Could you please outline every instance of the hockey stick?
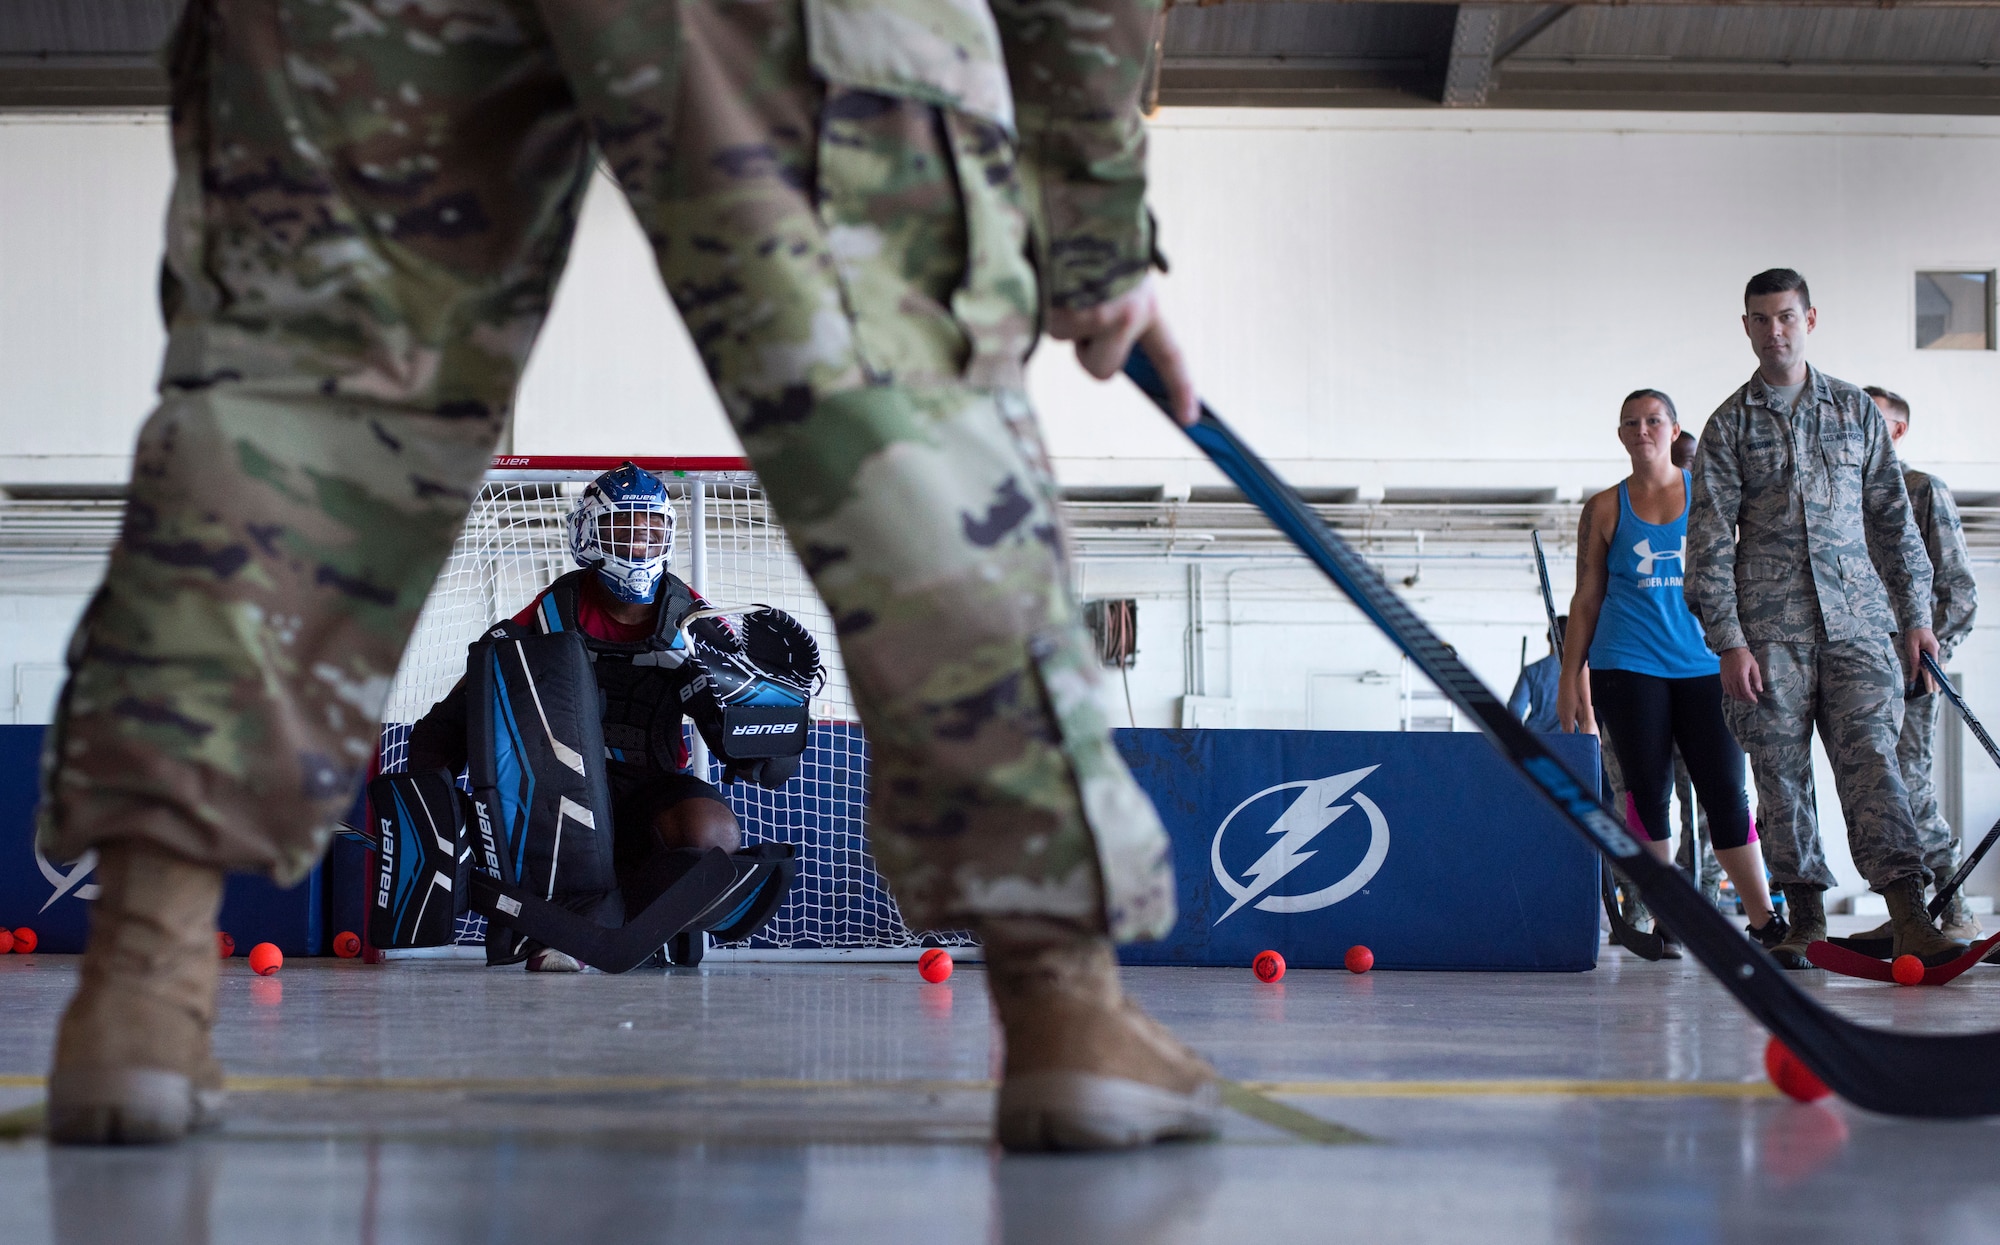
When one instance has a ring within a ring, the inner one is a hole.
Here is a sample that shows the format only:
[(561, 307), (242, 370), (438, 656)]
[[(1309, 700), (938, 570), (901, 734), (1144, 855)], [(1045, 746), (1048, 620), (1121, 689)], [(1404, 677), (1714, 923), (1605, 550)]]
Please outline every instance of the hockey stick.
[(568, 954), (604, 972), (622, 973), (643, 963), (669, 940), (757, 875), (740, 875), (729, 854), (718, 848), (705, 852), (696, 864), (632, 920), (615, 929), (602, 927), (585, 917), (476, 869), (469, 885), (468, 907), (510, 930)]
[[(1974, 870), (2000, 838), (2000, 819), (1995, 824), (1949, 879), (1938, 888), (1926, 909), (1934, 920), (1940, 916)], [(1996, 765), (2000, 765), (2000, 749), (1950, 681), (1935, 658), (1927, 653), (1922, 655), (1922, 660), (1932, 679), (1960, 713), (1962, 719)], [(1850, 936), (1826, 940), (1833, 946), (1886, 961), (1892, 953), (1894, 940), (1884, 937)]]
[[(1645, 960), (1656, 962), (1665, 957), (1664, 938), (1657, 932), (1641, 932), (1625, 920), (1617, 891), (1617, 881), (1609, 862), (1600, 860), (1599, 885), (1601, 903), (1607, 919), (1611, 940)], [(1559, 625), (1546, 558), (1537, 530), (1531, 530), (1531, 539), (1551, 646), (1560, 665), (1563, 659), (1563, 638)]]
[[(1966, 725), (1996, 765), (2000, 765), (2000, 749), (1931, 654), (1925, 652), (1921, 659), (1933, 680), (1956, 708)], [(2000, 820), (1994, 826), (1944, 885), (1939, 888), (1929, 908), (1930, 916), (1937, 918), (1976, 867), (2000, 837)]]
[[(1961, 1118), (2000, 1114), (2000, 1032), (1965, 1034), (1913, 1034), (1863, 1027), (1825, 1010), (1787, 979), (1786, 973), (1707, 902), (1675, 866), (1654, 860), (1546, 748), (1384, 582), (1378, 573), (1335, 533), (1204, 405), (1199, 422), (1183, 431), (1412, 662), (1485, 732), (1491, 742), (1589, 843), (1624, 868), (1655, 912), (1669, 921), (1689, 951), (1771, 1032), (1836, 1092), (1864, 1109), (1900, 1116)], [(1164, 410), (1168, 405), (1165, 385), (1140, 348), (1132, 350), (1124, 370)]]
[[(1828, 941), (1815, 941), (1808, 946), (1807, 958), (1817, 967), (1846, 976), (1881, 982), (1895, 982), (1892, 965), (1881, 959), (1840, 946)], [(1941, 965), (1926, 968), (1918, 984), (1931, 985), (1947, 984), (1984, 959), (2000, 942), (2000, 933), (1975, 943), (1953, 960)]]

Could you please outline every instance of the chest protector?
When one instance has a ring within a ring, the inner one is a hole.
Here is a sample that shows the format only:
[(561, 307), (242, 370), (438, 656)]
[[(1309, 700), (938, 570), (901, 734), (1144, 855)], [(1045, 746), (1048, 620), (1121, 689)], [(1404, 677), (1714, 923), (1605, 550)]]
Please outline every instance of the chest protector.
[(681, 688), (694, 676), (681, 624), (697, 607), (697, 598), (685, 583), (670, 573), (664, 574), (656, 597), (659, 607), (653, 634), (634, 642), (615, 642), (588, 635), (578, 624), (579, 597), (591, 569), (580, 569), (560, 577), (543, 596), (534, 621), (540, 632), (573, 631), (582, 638), (603, 703), (602, 730), (606, 755), (611, 760), (673, 773), (681, 768), (682, 730)]

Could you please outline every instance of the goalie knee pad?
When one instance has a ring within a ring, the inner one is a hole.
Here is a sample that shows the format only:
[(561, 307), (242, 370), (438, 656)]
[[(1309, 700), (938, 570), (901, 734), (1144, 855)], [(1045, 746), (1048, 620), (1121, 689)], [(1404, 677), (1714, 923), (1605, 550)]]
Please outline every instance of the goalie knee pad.
[[(468, 665), (468, 754), (475, 825), (472, 832), (474, 862), (494, 876), (608, 927), (624, 920), (614, 872), (613, 841), (598, 688), (581, 638), (574, 631), (532, 636), (503, 625), (474, 646)], [(502, 960), (515, 952), (505, 931), (489, 931), (488, 960)]]

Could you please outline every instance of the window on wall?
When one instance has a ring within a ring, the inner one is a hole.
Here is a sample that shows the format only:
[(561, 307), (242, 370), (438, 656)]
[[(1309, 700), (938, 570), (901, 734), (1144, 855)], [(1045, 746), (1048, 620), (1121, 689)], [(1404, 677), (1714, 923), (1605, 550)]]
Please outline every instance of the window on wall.
[(1994, 271), (1920, 271), (1915, 276), (1915, 337), (1918, 350), (1995, 350), (1994, 321)]

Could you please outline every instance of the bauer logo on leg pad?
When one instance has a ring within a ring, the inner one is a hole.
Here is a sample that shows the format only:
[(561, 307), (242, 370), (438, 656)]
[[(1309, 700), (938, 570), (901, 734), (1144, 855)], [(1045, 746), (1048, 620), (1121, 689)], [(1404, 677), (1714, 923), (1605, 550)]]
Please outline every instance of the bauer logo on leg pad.
[(387, 948), (448, 945), (453, 939), (460, 898), (457, 878), (467, 829), (462, 795), (451, 775), (441, 771), (384, 775), (369, 783), (368, 798), (380, 831), (377, 847), (375, 900), (369, 913), (369, 937), (374, 945)]

